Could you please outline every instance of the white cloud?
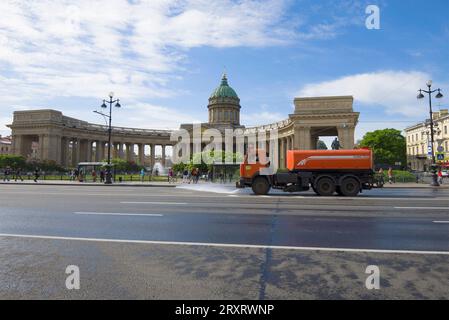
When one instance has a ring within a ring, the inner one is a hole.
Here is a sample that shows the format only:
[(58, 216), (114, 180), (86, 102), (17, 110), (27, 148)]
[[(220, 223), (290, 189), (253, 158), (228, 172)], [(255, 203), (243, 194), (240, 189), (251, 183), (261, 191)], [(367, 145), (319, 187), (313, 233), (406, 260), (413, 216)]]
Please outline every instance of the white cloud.
[[(143, 103), (138, 103), (138, 104), (127, 106), (127, 116), (121, 116), (114, 122), (118, 126), (130, 126), (136, 128), (167, 129), (178, 129), (180, 124), (187, 123), (200, 123), (205, 120), (194, 117), (189, 113), (165, 107)], [(207, 112), (205, 112), (206, 116)]]
[(413, 117), (425, 117), (426, 111), (423, 102), (416, 99), (418, 89), (425, 87), (426, 81), (431, 78), (429, 74), (417, 71), (379, 71), (381, 72), (359, 74), (347, 76), (334, 80), (305, 85), (299, 92), (299, 96), (323, 96), (346, 95), (353, 95), (356, 103), (362, 104), (374, 108), (380, 108), (388, 114), (400, 116)]
[(1, 94), (11, 101), (41, 97), (48, 98), (64, 96), (85, 97), (98, 97), (111, 90), (118, 92), (124, 98), (142, 99), (148, 97), (164, 97), (177, 93), (166, 88), (167, 83), (179, 68), (188, 49), (203, 46), (225, 47), (246, 46), (263, 46), (284, 43), (289, 40), (279, 22), (285, 10), (284, 1), (235, 1), (145, 0), (138, 1), (116, 0), (78, 0), (51, 0), (33, 1), (3, 0), (0, 4), (1, 17), (0, 22), (0, 64), (3, 68), (0, 79)]
[(283, 114), (275, 112), (261, 111), (263, 112), (249, 114), (243, 113), (241, 115), (241, 123), (248, 127), (263, 125), (265, 125), (275, 123), (279, 121), (287, 119), (289, 117), (285, 114)]

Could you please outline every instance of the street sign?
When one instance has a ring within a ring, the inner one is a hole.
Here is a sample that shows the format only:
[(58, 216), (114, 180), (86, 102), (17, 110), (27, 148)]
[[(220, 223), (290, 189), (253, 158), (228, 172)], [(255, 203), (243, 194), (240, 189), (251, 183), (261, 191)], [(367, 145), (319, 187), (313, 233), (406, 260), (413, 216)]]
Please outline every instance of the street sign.
[(437, 149), (438, 152), (440, 153), (444, 152), (444, 147), (443, 146), (439, 146)]
[(444, 161), (445, 159), (445, 154), (443, 153), (437, 153), (437, 160), (440, 161)]

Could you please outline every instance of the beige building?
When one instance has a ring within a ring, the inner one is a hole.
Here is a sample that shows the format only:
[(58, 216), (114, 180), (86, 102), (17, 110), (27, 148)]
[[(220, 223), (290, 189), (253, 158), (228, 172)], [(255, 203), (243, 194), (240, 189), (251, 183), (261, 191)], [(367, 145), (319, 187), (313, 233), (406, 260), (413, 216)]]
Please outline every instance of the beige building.
[[(405, 129), (406, 135), (408, 164), (411, 169), (421, 171), (427, 171), (431, 163), (431, 155), (428, 153), (431, 145), (430, 130), (430, 122), (428, 119), (427, 121), (411, 126)], [(440, 153), (445, 155), (445, 160), (439, 161), (444, 163), (449, 162), (449, 113), (447, 109), (444, 109), (439, 112), (434, 112), (434, 120), (435, 126), (434, 131), (435, 135), (434, 138), (435, 142), (434, 147), (435, 153), (438, 153), (438, 149), (443, 151)]]
[[(240, 124), (240, 99), (235, 91), (229, 85), (226, 75), (224, 75), (219, 86), (213, 92), (209, 99), (208, 108), (208, 123), (201, 124), (203, 128), (228, 129), (242, 129), (248, 135), (263, 131), (268, 132), (276, 128), (279, 133), (279, 162), (281, 167), (285, 167), (286, 157), (286, 151), (292, 149), (316, 149), (318, 138), (328, 136), (338, 136), (342, 148), (350, 149), (354, 148), (354, 136), (355, 128), (358, 122), (359, 113), (353, 111), (353, 96), (300, 98), (294, 99), (294, 111), (283, 121), (252, 128), (247, 128)], [(64, 166), (73, 167), (79, 162), (92, 161), (100, 161), (106, 157), (108, 134), (108, 128), (103, 126), (68, 117), (55, 110), (15, 111), (13, 123), (8, 126), (12, 129), (13, 145), (13, 152), (32, 160), (52, 160)], [(166, 148), (175, 144), (170, 138), (172, 131), (113, 127), (111, 146), (115, 157), (135, 161), (140, 164), (147, 166), (154, 166), (156, 161), (155, 152), (156, 146), (160, 146), (162, 150), (161, 164), (165, 166), (167, 160), (166, 153)], [(191, 131), (193, 124), (182, 124), (181, 128)]]
[(11, 137), (2, 137), (0, 134), (0, 155), (8, 155), (12, 154), (12, 141)]

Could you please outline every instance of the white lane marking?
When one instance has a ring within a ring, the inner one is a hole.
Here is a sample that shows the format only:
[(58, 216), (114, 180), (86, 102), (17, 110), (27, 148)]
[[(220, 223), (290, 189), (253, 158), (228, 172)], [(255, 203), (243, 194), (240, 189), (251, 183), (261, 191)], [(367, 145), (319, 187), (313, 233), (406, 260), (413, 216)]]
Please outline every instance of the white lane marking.
[(119, 202), (122, 204), (145, 204), (162, 205), (188, 205), (188, 203), (174, 202)]
[(420, 210), (449, 210), (449, 207), (395, 207), (395, 209), (403, 209)]
[(433, 221), (433, 223), (440, 224), (449, 224), (449, 221)]
[(234, 244), (216, 243), (186, 242), (162, 241), (140, 240), (113, 239), (97, 238), (66, 237), (60, 236), (27, 235), (19, 234), (6, 234), (0, 233), (0, 237), (13, 238), (35, 239), (50, 240), (65, 240), (74, 241), (95, 242), (114, 243), (137, 244), (169, 245), (186, 246), (211, 247), (240, 248), (270, 249), (279, 250), (311, 251), (343, 252), (364, 253), (375, 253), (398, 254), (438, 255), (449, 255), (449, 251), (425, 251), (403, 250), (392, 250), (370, 249), (338, 248), (316, 247), (277, 246), (267, 245)]
[(74, 214), (81, 215), (96, 215), (115, 216), (139, 216), (158, 217), (163, 217), (163, 215), (161, 214), (147, 214), (129, 213), (112, 213), (94, 212), (74, 212)]
[(240, 197), (237, 195), (228, 195), (228, 197)]

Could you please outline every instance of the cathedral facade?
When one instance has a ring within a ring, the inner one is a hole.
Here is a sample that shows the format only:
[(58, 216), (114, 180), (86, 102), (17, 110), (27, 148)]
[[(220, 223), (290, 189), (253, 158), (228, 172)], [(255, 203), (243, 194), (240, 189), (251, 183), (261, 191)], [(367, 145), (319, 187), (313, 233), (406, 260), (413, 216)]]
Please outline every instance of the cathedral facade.
[[(278, 134), (279, 162), (281, 168), (285, 167), (287, 149), (316, 149), (319, 137), (331, 136), (338, 137), (342, 148), (349, 149), (354, 148), (354, 132), (360, 115), (353, 110), (353, 96), (315, 97), (295, 97), (293, 112), (287, 116), (285, 120), (256, 127), (247, 128), (240, 123), (240, 113), (242, 108), (238, 94), (229, 84), (228, 78), (224, 74), (219, 85), (211, 94), (207, 108), (209, 122), (201, 124), (202, 129), (216, 129), (222, 132), (227, 129), (240, 129), (246, 135), (276, 130)], [(12, 153), (23, 156), (30, 160), (51, 160), (65, 167), (74, 167), (80, 162), (100, 161), (106, 158), (108, 135), (108, 127), (68, 117), (56, 110), (31, 110), (14, 112), (13, 124), (9, 125), (12, 131)], [(156, 161), (155, 148), (160, 145), (162, 149), (161, 163), (165, 166), (167, 159), (165, 148), (176, 144), (171, 138), (173, 131), (148, 129), (113, 127), (111, 148), (114, 156), (148, 166), (154, 166)], [(181, 124), (179, 128), (192, 132), (195, 124)]]

